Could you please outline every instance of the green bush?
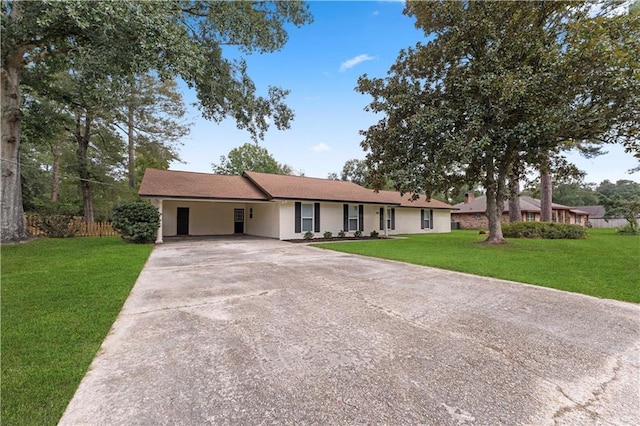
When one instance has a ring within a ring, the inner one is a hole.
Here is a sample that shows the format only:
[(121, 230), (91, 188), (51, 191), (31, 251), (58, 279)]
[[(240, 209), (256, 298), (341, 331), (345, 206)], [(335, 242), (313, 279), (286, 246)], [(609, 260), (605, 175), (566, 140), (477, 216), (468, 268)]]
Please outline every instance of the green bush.
[(617, 233), (623, 235), (640, 235), (640, 231), (636, 228), (633, 227), (629, 225), (625, 225), (625, 226), (618, 228)]
[(376, 230), (372, 230), (370, 234), (371, 238), (378, 238), (379, 234)]
[(45, 215), (40, 215), (34, 216), (34, 225), (48, 237), (53, 238), (65, 238), (74, 237), (81, 228), (81, 219), (76, 218), (72, 215), (66, 214), (47, 214)]
[(303, 236), (304, 239), (306, 240), (310, 240), (314, 238), (314, 234), (310, 231), (307, 231)]
[(345, 234), (346, 235), (344, 230), (340, 230), (338, 233), (338, 237), (341, 238), (345, 238)]
[(117, 207), (113, 210), (113, 220), (112, 225), (114, 229), (118, 230), (125, 241), (135, 243), (149, 243), (155, 241), (160, 220), (160, 216), (157, 208), (146, 202), (141, 201), (125, 202)]
[(323, 235), (324, 238), (332, 238), (332, 232), (330, 231), (325, 231)]
[(586, 229), (579, 225), (544, 222), (515, 222), (517, 223), (502, 224), (503, 237), (508, 238), (531, 238), (554, 239), (582, 239), (586, 238)]
[(355, 238), (359, 238), (362, 237), (362, 231), (358, 230), (354, 231), (354, 236)]

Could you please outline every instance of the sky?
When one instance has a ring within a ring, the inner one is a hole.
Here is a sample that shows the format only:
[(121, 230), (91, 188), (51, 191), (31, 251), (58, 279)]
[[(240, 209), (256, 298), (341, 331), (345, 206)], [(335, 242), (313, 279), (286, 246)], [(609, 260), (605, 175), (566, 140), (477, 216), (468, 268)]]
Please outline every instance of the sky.
[[(351, 159), (364, 159), (365, 153), (359, 145), (362, 140), (361, 131), (376, 123), (381, 118), (364, 110), (372, 98), (355, 91), (358, 78), (365, 73), (370, 77), (385, 77), (401, 50), (426, 40), (425, 33), (415, 28), (413, 18), (403, 15), (404, 1), (313, 1), (309, 3), (314, 22), (301, 28), (289, 27), (289, 41), (280, 51), (268, 54), (255, 54), (247, 56), (248, 72), (256, 84), (260, 95), (265, 95), (269, 85), (291, 90), (285, 102), (294, 111), (295, 117), (289, 130), (279, 131), (273, 125), (259, 144), (267, 149), (279, 163), (288, 164), (297, 172), (306, 176), (325, 178), (332, 172), (340, 173), (345, 162)], [(212, 163), (219, 163), (221, 157), (234, 148), (251, 141), (248, 132), (237, 130), (233, 119), (228, 119), (220, 123), (204, 120), (195, 105), (195, 94), (183, 86), (183, 96), (189, 107), (190, 120), (193, 124), (190, 135), (183, 140), (180, 155), (184, 163), (173, 163), (170, 169), (203, 172), (212, 172)], [(630, 179), (640, 181), (640, 174), (631, 175), (626, 172), (637, 165), (631, 154), (625, 154), (622, 147), (611, 145), (606, 148), (609, 154), (589, 160), (571, 152), (567, 158), (588, 174), (584, 181), (598, 183), (604, 180)]]

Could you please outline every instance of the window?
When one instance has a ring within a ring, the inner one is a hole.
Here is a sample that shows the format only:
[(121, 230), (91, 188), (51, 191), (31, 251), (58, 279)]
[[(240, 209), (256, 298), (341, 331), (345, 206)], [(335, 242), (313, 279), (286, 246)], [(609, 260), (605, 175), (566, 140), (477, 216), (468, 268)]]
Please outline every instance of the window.
[(392, 210), (391, 208), (387, 208), (387, 214), (386, 218), (387, 222), (387, 229), (393, 229), (392, 224)]
[(422, 217), (423, 222), (422, 225), (422, 229), (431, 229), (432, 227), (431, 221), (432, 219), (432, 214), (433, 216), (432, 210), (423, 210)]
[(355, 231), (359, 230), (359, 206), (357, 205), (349, 205), (348, 212), (348, 231)]
[(527, 214), (527, 221), (531, 222), (534, 221), (535, 221), (535, 214), (530, 212), (528, 213)]
[(475, 219), (482, 219), (482, 214), (475, 214)]
[(314, 204), (302, 204), (302, 232), (305, 232), (309, 231), (313, 232), (313, 222)]

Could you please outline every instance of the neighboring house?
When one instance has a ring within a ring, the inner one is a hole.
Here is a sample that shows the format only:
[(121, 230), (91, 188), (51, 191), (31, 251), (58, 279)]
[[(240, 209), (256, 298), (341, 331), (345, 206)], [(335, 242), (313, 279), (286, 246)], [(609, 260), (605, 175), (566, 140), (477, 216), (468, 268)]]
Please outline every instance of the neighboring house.
[(611, 218), (607, 220), (604, 218), (605, 212), (604, 206), (600, 205), (592, 205), (590, 206), (583, 206), (575, 207), (586, 212), (588, 212), (589, 216), (588, 221), (588, 226), (595, 228), (614, 228), (623, 227), (629, 224), (625, 218)]
[[(455, 205), (456, 211), (452, 213), (452, 220), (455, 226), (461, 229), (488, 229), (488, 219), (485, 214), (486, 210), (486, 196), (482, 196), (476, 197), (472, 194), (465, 194), (464, 202)], [(588, 212), (579, 209), (558, 204), (552, 202), (552, 222), (575, 224), (586, 226), (589, 216)], [(522, 221), (540, 221), (540, 200), (526, 196), (519, 196)], [(509, 213), (508, 201), (505, 201), (505, 206), (502, 217), (502, 222), (509, 222)]]
[(241, 176), (232, 176), (201, 173), (147, 169), (138, 192), (140, 196), (149, 200), (161, 211), (161, 222), (156, 242), (162, 242), (163, 237), (182, 235), (215, 235), (246, 234), (286, 240), (302, 238), (307, 231), (314, 233), (316, 237), (321, 237), (325, 231), (331, 231), (335, 237), (341, 229), (350, 234), (358, 230), (367, 236), (374, 230), (382, 235), (428, 232), (436, 233), (451, 232), (451, 205), (435, 200), (426, 201), (424, 197), (412, 202), (409, 195), (401, 196), (398, 192), (385, 191), (375, 192), (350, 182), (313, 178), (250, 172), (246, 172)]

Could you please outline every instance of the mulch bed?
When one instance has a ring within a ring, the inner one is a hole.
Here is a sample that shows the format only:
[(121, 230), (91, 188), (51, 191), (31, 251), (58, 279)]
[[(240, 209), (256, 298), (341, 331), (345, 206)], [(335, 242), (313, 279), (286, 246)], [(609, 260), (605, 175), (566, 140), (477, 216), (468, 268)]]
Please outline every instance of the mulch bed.
[(358, 238), (354, 237), (342, 237), (320, 238), (314, 238), (309, 240), (307, 239), (293, 239), (285, 240), (283, 241), (294, 243), (311, 243), (334, 242), (343, 242), (347, 241), (368, 240), (376, 240), (387, 239), (387, 237), (381, 236), (377, 237), (363, 236)]

